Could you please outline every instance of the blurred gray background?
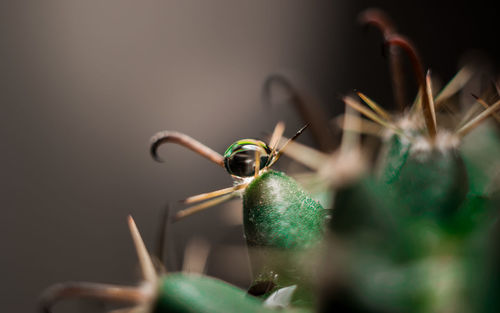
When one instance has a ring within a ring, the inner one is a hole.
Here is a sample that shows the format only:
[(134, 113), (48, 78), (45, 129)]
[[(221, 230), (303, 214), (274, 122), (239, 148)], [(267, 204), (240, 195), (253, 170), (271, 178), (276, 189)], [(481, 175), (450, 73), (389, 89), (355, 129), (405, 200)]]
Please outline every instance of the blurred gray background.
[[(357, 14), (366, 7), (376, 6), (387, 10), (403, 33), (414, 40), (426, 64), (445, 81), (457, 70), (462, 57), (472, 51), (480, 51), (495, 71), (498, 66), (498, 25), (493, 4), (417, 1), (144, 1), (0, 1), (0, 132), (1, 152), (0, 227), (0, 304), (3, 312), (33, 312), (39, 295), (44, 288), (56, 282), (78, 280), (134, 285), (139, 279), (136, 260), (125, 217), (132, 213), (150, 250), (155, 252), (162, 211), (168, 202), (179, 208), (177, 201), (188, 196), (230, 186), (232, 182), (224, 170), (187, 150), (173, 145), (160, 149), (167, 163), (155, 163), (148, 155), (149, 137), (162, 129), (183, 131), (222, 153), (234, 141), (241, 138), (263, 138), (279, 120), (286, 120), (288, 137), (303, 123), (291, 106), (264, 107), (260, 99), (261, 86), (267, 75), (278, 70), (296, 70), (310, 83), (321, 98), (325, 113), (332, 117), (344, 109), (338, 97), (357, 88), (381, 103), (391, 103), (391, 91), (386, 59), (381, 55), (381, 35), (373, 29), (366, 31), (356, 23)], [(240, 223), (241, 203), (237, 200), (186, 219), (169, 228), (168, 249), (168, 268), (180, 270), (185, 247), (192, 238), (203, 237), (212, 247), (207, 267), (208, 273), (243, 287), (248, 285), (250, 279)], [(72, 304), (55, 307), (55, 312), (100, 311), (105, 308), (96, 302)], [(307, 134), (301, 140), (309, 143), (312, 138)]]

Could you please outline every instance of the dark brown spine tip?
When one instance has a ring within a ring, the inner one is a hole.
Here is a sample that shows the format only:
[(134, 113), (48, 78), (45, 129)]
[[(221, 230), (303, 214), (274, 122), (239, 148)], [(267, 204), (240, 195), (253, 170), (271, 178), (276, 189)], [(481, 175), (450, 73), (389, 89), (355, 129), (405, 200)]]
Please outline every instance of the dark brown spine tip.
[(191, 137), (179, 132), (173, 131), (162, 131), (157, 133), (151, 138), (151, 142), (150, 153), (154, 160), (162, 163), (162, 159), (158, 158), (157, 151), (160, 145), (170, 142), (183, 146), (204, 157), (222, 167), (224, 167), (224, 157), (218, 153), (196, 140)]
[(297, 131), (295, 135), (291, 138), (292, 141), (298, 138), (310, 125), (310, 123), (305, 124), (302, 128)]
[(471, 93), (471, 96), (476, 100), (480, 100), (480, 97), (473, 93)]
[(163, 144), (168, 142), (175, 143), (189, 149), (194, 152), (195, 152), (222, 167), (224, 167), (224, 157), (195, 139), (192, 138), (185, 134), (179, 132), (166, 130), (156, 133), (151, 139), (151, 146), (150, 151), (152, 158), (159, 162), (163, 162), (158, 156), (157, 150), (159, 146)]
[(425, 89), (426, 80), (422, 64), (421, 59), (416, 49), (412, 43), (405, 37), (398, 34), (394, 34), (385, 38), (385, 43), (387, 47), (396, 46), (400, 47), (407, 53), (410, 58), (411, 63), (413, 67), (418, 83), (421, 88)]
[(161, 265), (166, 264), (167, 261), (165, 255), (165, 251), (167, 243), (168, 226), (171, 220), (171, 205), (169, 204), (165, 206), (165, 207), (161, 215), (160, 220), (160, 226), (158, 230), (157, 237), (157, 255)]
[(398, 46), (406, 52), (410, 59), (422, 96), (422, 105), (423, 113), (429, 136), (433, 141), (436, 136), (437, 132), (434, 116), (433, 109), (431, 102), (432, 95), (429, 94), (427, 86), (427, 82), (420, 56), (412, 43), (406, 37), (396, 34), (389, 36), (385, 39), (387, 46)]
[[(405, 104), (405, 89), (402, 82), (404, 78), (400, 56), (398, 49), (390, 48), (383, 44), (381, 48), (381, 54), (383, 58), (389, 58), (389, 65), (391, 73), (394, 97), (396, 103), (403, 111)], [(365, 27), (373, 26), (379, 29), (385, 39), (398, 33), (393, 22), (384, 11), (376, 8), (372, 8), (364, 11), (358, 16), (358, 21)]]
[(162, 163), (165, 161), (159, 157), (157, 153), (157, 150), (160, 144), (158, 143), (153, 143), (150, 148), (150, 154), (153, 159), (157, 162)]
[(359, 14), (358, 19), (359, 23), (365, 26), (374, 26), (378, 28), (382, 32), (383, 36), (388, 36), (396, 32), (396, 29), (393, 23), (386, 13), (382, 10), (376, 8), (372, 8), (364, 11)]
[(153, 159), (158, 162), (163, 163), (164, 161), (163, 159), (158, 156), (158, 148), (163, 144), (168, 142), (171, 136), (171, 132), (167, 131), (161, 131), (152, 136), (150, 142), (151, 142), (150, 147), (150, 154)]

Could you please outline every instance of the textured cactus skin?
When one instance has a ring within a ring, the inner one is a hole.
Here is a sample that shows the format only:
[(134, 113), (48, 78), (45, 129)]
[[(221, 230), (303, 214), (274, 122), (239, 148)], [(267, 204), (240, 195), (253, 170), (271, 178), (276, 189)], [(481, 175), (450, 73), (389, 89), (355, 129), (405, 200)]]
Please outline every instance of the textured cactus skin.
[(246, 189), (243, 197), (244, 225), (245, 236), (248, 246), (266, 247), (284, 249), (304, 248), (314, 244), (322, 238), (325, 211), (319, 203), (313, 199), (291, 178), (283, 173), (274, 171), (268, 171), (255, 179)]
[(252, 267), (253, 280), (252, 287), (261, 284), (272, 283), (272, 287), (259, 296), (265, 297), (280, 288), (292, 285), (297, 285), (292, 304), (299, 306), (307, 306), (312, 304), (314, 298), (311, 287), (301, 273), (305, 261), (303, 256), (310, 249), (314, 249), (323, 237), (326, 212), (320, 204), (309, 196), (298, 184), (295, 180), (283, 173), (270, 170), (256, 178), (246, 189), (243, 197), (244, 229)]

